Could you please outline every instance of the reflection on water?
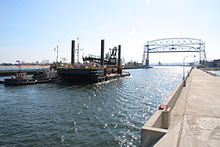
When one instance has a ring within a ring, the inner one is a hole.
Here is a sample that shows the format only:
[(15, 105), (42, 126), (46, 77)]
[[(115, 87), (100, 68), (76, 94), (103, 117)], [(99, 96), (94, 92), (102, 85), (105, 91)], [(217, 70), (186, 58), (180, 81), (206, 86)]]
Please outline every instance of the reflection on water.
[(74, 146), (110, 146), (139, 145), (140, 141), (140, 129), (149, 118), (157, 109), (158, 107), (177, 85), (182, 77), (182, 68), (174, 67), (176, 68), (163, 68), (139, 69), (127, 70), (131, 73), (131, 77), (127, 77), (116, 80), (95, 84), (85, 85), (51, 84), (32, 85), (15, 87), (4, 87), (4, 85), (0, 85), (0, 145), (13, 146)]

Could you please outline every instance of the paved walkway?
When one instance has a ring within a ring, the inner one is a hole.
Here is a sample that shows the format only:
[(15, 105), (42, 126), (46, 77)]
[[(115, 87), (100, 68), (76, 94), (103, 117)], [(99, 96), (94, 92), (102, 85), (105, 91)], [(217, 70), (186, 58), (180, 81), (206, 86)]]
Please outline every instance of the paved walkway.
[(191, 74), (187, 81), (186, 86), (182, 91), (174, 107), (171, 112), (171, 119), (170, 126), (168, 132), (165, 136), (161, 138), (155, 146), (166, 146), (173, 147), (171, 146), (186, 147), (194, 147), (199, 146), (197, 147), (204, 146), (202, 147), (211, 146), (220, 146), (220, 76), (213, 76), (206, 73), (198, 69), (194, 69)]

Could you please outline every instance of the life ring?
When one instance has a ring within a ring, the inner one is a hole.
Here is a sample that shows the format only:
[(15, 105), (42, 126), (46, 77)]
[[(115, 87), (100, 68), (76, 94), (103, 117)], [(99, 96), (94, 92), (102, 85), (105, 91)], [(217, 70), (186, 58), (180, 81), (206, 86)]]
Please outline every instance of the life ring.
[(162, 104), (160, 105), (158, 110), (164, 110), (164, 108), (166, 112), (168, 109), (168, 105), (167, 105)]

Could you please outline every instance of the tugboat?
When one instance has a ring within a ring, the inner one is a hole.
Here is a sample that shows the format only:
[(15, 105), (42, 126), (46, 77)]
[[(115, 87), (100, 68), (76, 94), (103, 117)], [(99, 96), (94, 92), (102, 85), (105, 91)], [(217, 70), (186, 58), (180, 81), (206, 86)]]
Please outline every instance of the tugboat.
[(58, 76), (56, 72), (53, 70), (45, 69), (42, 71), (40, 71), (34, 74), (32, 78), (36, 80), (37, 80), (38, 85), (40, 83), (46, 83), (51, 82), (58, 78)]
[(55, 72), (48, 71), (44, 70), (43, 72), (38, 72), (33, 75), (34, 76), (27, 75), (27, 73), (23, 72), (22, 73), (19, 69), (18, 73), (16, 73), (16, 76), (8, 79), (4, 79), (4, 84), (8, 86), (13, 86), (24, 85), (37, 84), (42, 83), (46, 83), (50, 82), (55, 79), (57, 78), (57, 76)]
[(15, 74), (17, 75), (16, 76), (15, 78), (13, 77), (9, 79), (4, 79), (4, 84), (10, 86), (24, 85), (35, 84), (37, 83), (37, 80), (32, 78), (33, 77), (29, 77), (28, 78), (27, 73), (23, 73), (19, 72)]
[[(61, 79), (68, 82), (80, 84), (83, 83), (95, 83), (105, 81), (110, 78), (106, 77), (110, 74), (116, 73), (121, 75), (122, 73), (120, 62), (120, 59), (121, 48), (120, 44), (118, 50), (115, 46), (113, 49), (110, 49), (110, 54), (108, 59), (104, 59), (104, 40), (101, 40), (101, 58), (92, 56), (87, 57), (83, 58), (84, 64), (81, 66), (74, 64), (75, 44), (75, 40), (72, 40), (72, 52), (71, 63), (72, 65), (68, 68), (58, 68), (57, 71), (58, 74)], [(118, 64), (117, 66), (116, 62), (117, 50), (118, 52)]]

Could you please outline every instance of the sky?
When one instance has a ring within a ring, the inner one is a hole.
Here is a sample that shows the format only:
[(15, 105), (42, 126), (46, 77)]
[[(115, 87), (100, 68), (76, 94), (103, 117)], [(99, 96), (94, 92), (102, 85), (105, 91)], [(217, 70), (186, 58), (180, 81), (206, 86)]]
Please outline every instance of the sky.
[[(122, 57), (127, 61), (134, 61), (141, 62), (142, 60), (144, 45), (147, 41), (164, 38), (184, 37), (200, 39), (205, 42), (207, 59), (211, 60), (220, 58), (219, 40), (220, 38), (220, 0), (0, 0), (0, 63), (15, 63), (17, 60), (29, 62), (33, 62), (46, 60), (55, 61), (54, 47), (58, 46), (59, 52), (59, 59), (65, 57), (69, 63), (71, 59), (71, 40), (76, 40), (79, 36), (79, 46), (83, 49), (80, 56), (89, 54), (100, 55), (101, 38), (105, 40), (105, 53), (111, 48), (120, 44), (122, 49)], [(150, 54), (150, 63), (164, 62), (182, 62), (185, 54), (176, 53), (178, 54)]]

